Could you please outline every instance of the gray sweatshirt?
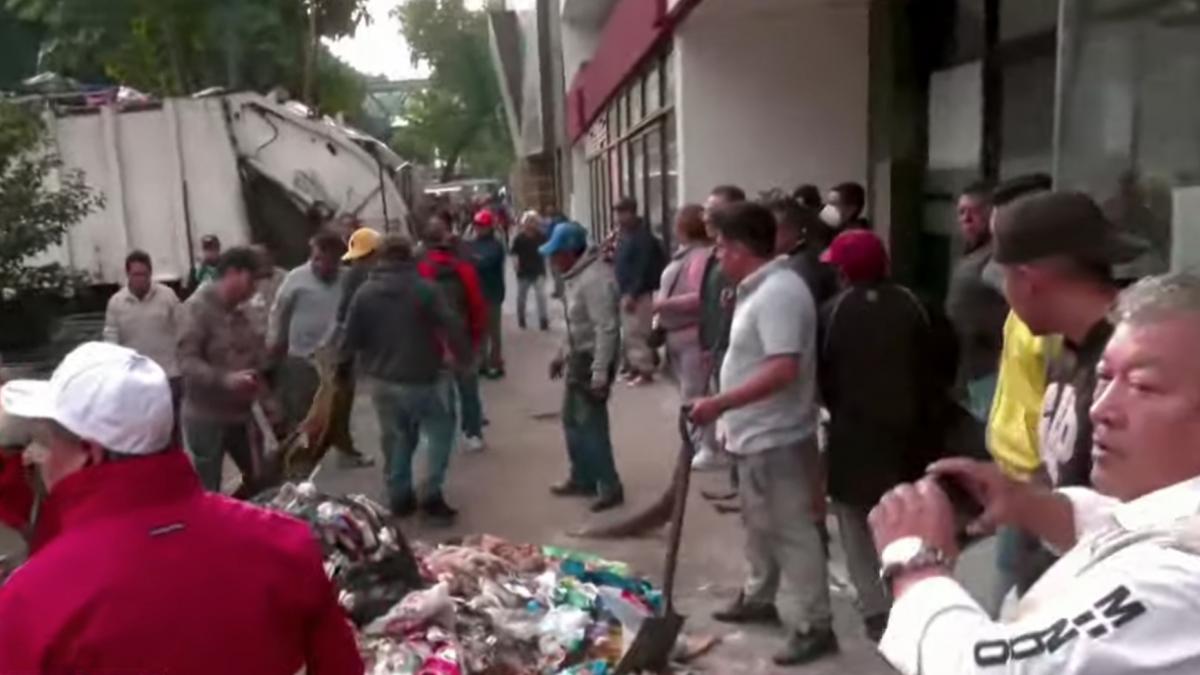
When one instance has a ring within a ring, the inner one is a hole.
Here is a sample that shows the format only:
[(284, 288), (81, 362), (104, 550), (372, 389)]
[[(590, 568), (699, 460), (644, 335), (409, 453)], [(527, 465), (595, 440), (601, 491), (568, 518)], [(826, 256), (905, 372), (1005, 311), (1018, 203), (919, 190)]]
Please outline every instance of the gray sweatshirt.
[(331, 336), (335, 328), (338, 309), (342, 296), (342, 281), (345, 274), (342, 270), (331, 283), (320, 279), (313, 271), (309, 262), (288, 272), (277, 294), (272, 309), (267, 344), (272, 347), (281, 343), (287, 344), (289, 355), (304, 358), (312, 356)]
[(598, 250), (591, 249), (564, 275), (567, 330), (562, 352), (563, 357), (573, 354), (588, 353), (593, 354), (592, 371), (592, 384), (599, 387), (608, 383), (610, 366), (614, 363), (618, 353), (620, 328), (619, 307), (620, 295), (612, 266), (600, 260)]

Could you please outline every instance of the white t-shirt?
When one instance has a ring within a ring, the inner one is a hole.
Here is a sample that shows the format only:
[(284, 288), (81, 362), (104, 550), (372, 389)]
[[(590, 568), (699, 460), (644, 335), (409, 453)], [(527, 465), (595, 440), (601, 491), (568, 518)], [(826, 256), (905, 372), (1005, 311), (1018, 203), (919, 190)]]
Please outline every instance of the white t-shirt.
[(817, 315), (813, 299), (804, 281), (783, 262), (774, 260), (738, 284), (728, 350), (721, 365), (720, 380), (723, 391), (735, 389), (751, 378), (768, 358), (784, 355), (796, 356), (799, 361), (799, 377), (781, 391), (749, 405), (725, 412), (719, 420), (719, 426), (725, 435), (729, 451), (736, 454), (751, 454), (803, 441), (815, 435), (818, 417), (815, 392), (817, 371), (816, 349)]

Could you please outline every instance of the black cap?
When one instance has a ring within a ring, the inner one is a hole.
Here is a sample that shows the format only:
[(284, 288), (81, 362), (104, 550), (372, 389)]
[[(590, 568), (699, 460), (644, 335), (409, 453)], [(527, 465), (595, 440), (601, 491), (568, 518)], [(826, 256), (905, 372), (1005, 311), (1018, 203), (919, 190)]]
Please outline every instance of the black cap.
[(638, 211), (638, 203), (636, 199), (632, 197), (624, 197), (619, 200), (614, 207), (614, 212), (627, 212), (636, 214)]
[(1123, 230), (1105, 216), (1099, 206), (1088, 195), (1078, 192), (1044, 192), (1024, 197), (1000, 209), (997, 215), (994, 233), (994, 261), (1006, 265), (1027, 263), (1053, 257), (1061, 257), (1088, 264), (1114, 265), (1130, 262), (1145, 252), (1148, 248), (1145, 241)]

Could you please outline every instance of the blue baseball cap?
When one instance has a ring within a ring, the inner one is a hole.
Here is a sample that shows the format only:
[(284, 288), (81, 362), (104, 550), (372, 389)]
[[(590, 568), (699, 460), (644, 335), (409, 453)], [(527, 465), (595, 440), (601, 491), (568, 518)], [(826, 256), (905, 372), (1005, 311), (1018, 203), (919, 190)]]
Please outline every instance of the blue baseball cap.
[(544, 256), (550, 256), (563, 252), (581, 252), (587, 248), (587, 233), (583, 226), (573, 221), (567, 221), (556, 225), (548, 242), (539, 248), (539, 253)]

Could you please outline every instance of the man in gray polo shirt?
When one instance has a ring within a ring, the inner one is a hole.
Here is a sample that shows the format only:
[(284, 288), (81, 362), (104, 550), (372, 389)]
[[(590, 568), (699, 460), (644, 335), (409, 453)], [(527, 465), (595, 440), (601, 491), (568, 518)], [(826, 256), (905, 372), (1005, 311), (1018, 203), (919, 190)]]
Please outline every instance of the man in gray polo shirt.
[(720, 372), (721, 394), (693, 402), (692, 420), (700, 425), (718, 420), (718, 432), (735, 458), (750, 574), (743, 591), (729, 608), (713, 615), (717, 620), (734, 623), (783, 621), (791, 633), (785, 649), (774, 657), (778, 665), (795, 665), (810, 662), (839, 650), (832, 628), (825, 555), (812, 515), (812, 484), (817, 465), (816, 346), (817, 317), (814, 302), (804, 282), (782, 261), (774, 260), (775, 222), (772, 213), (758, 204), (741, 203), (712, 214), (722, 272), (736, 285), (736, 298), (729, 344)]

